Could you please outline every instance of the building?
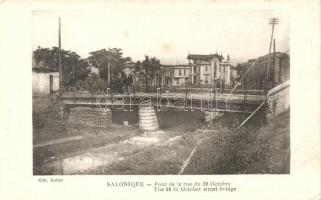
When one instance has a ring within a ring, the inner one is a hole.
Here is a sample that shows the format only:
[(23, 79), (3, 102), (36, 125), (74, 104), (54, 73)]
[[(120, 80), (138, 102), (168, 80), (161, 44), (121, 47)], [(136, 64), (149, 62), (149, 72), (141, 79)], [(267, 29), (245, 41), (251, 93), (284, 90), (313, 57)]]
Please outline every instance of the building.
[(248, 62), (244, 65), (243, 70), (247, 74), (243, 77), (246, 82), (247, 89), (270, 89), (277, 85), (286, 81), (290, 79), (290, 59), (288, 54), (279, 52), (271, 53), (255, 59), (248, 60)]
[(162, 65), (161, 68), (161, 73), (162, 77), (161, 84), (164, 86), (182, 86), (190, 84), (189, 80), (190, 72), (191, 70), (189, 65)]
[(188, 54), (187, 59), (188, 59), (191, 70), (190, 78), (193, 85), (213, 85), (217, 83), (219, 81), (223, 81), (225, 86), (229, 87), (231, 84), (231, 77), (230, 62), (229, 57), (228, 55), (226, 61), (222, 55), (214, 54), (205, 55), (195, 54)]
[(32, 92), (33, 96), (43, 97), (46, 96), (50, 95), (50, 94), (58, 91), (59, 89), (59, 74), (56, 70), (51, 67), (44, 66), (43, 62), (36, 64), (33, 58), (32, 73)]
[(231, 64), (230, 69), (230, 74), (231, 86), (234, 87), (237, 81), (238, 79), (239, 81), (240, 76), (240, 72), (241, 70), (235, 66), (232, 66)]
[(219, 67), (218, 74), (219, 74), (217, 79), (223, 80), (225, 85), (226, 86), (230, 86), (231, 84), (231, 69), (229, 60), (229, 56), (228, 55), (226, 61), (223, 57), (223, 60), (219, 63)]
[(57, 72), (37, 72), (33, 71), (32, 74), (32, 86), (33, 96), (45, 96), (50, 95), (50, 94), (59, 90), (59, 73)]

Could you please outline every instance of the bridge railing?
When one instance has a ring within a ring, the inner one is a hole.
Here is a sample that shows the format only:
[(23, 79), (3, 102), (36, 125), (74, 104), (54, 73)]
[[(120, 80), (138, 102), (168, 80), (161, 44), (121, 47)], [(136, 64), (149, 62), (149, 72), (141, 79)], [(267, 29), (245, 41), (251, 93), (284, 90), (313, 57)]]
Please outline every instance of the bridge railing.
[[(135, 92), (152, 93), (160, 92), (161, 93), (175, 93), (202, 94), (206, 94), (214, 90), (214, 86), (197, 86), (189, 85), (187, 86), (139, 86), (135, 86), (131, 89)], [(239, 89), (241, 90), (236, 90), (235, 89), (234, 94), (242, 94), (246, 93), (249, 95), (264, 95), (264, 90), (245, 90)], [(222, 88), (218, 88), (216, 87), (217, 94), (218, 93), (230, 94), (233, 88), (229, 87), (227, 87), (222, 90)]]

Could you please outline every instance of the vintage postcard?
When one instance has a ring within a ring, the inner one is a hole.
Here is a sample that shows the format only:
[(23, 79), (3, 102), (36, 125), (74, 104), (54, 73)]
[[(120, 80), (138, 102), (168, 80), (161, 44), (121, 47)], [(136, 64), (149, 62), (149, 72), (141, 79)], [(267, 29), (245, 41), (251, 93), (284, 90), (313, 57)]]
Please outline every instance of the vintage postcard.
[[(32, 55), (33, 175), (64, 175), (77, 174), (94, 175), (125, 174), (129, 175), (194, 174), (290, 174), (290, 55), (288, 14), (274, 10), (257, 10), (217, 11), (205, 10), (201, 13), (182, 12), (180, 17), (175, 17), (179, 11), (169, 12), (165, 18), (162, 13), (142, 13), (138, 10), (129, 14), (121, 10), (109, 12), (66, 12), (39, 10), (32, 12)], [(111, 25), (104, 26), (100, 23), (92, 23), (98, 20)], [(250, 39), (240, 39), (241, 35), (247, 35)]]
[[(99, 199), (114, 198), (144, 198), (229, 199), (247, 199), (251, 197), (267, 199), (320, 199), (320, 147), (320, 4), (316, 1), (299, 1), (278, 3), (271, 1), (247, 1), (243, 4), (221, 1), (192, 3), (180, 1), (156, 2), (88, 2), (35, 2), (20, 2), (2, 3), (3, 15), (15, 17), (9, 20), (1, 20), (9, 30), (0, 31), (0, 36), (13, 38), (20, 33), (13, 26), (20, 26), (27, 31), (25, 37), (14, 42), (15, 47), (24, 46), (21, 55), (13, 56), (16, 50), (1, 48), (4, 55), (24, 64), (21, 68), (27, 81), (17, 78), (17, 90), (23, 93), (23, 97), (11, 96), (7, 106), (30, 105), (21, 112), (27, 126), (19, 126), (19, 122), (14, 122), (27, 141), (18, 140), (26, 149), (24, 157), (29, 163), (23, 183), (35, 189), (27, 198), (58, 199), (70, 198), (71, 193), (77, 191), (75, 198), (86, 199), (95, 193)], [(6, 110), (12, 116), (17, 116), (17, 112), (11, 109)], [(16, 16), (11, 15), (19, 8), (24, 11)], [(2, 85), (9, 94), (15, 93), (7, 86)], [(29, 89), (23, 88), (19, 82), (26, 82)], [(7, 79), (22, 75), (3, 76)], [(22, 162), (14, 166), (23, 168)], [(19, 69), (11, 69), (14, 75)]]

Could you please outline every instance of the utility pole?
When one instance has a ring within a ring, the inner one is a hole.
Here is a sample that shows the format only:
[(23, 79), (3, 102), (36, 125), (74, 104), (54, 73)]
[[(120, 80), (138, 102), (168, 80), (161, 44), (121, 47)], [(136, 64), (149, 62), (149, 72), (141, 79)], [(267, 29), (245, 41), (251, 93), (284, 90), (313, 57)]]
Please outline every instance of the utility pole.
[(62, 104), (61, 99), (63, 91), (63, 70), (61, 64), (61, 20), (59, 16), (58, 34), (58, 58), (59, 74), (59, 96), (60, 112), (60, 116), (62, 121), (64, 118), (64, 108)]
[[(269, 19), (269, 24), (272, 25), (272, 30), (270, 42), (269, 49), (269, 54), (271, 54), (272, 46), (274, 31), (274, 26), (278, 24), (279, 20), (279, 19), (274, 17)], [(268, 90), (269, 88), (270, 78), (273, 78), (274, 79), (274, 77), (270, 77), (270, 72), (271, 70), (270, 63), (265, 70), (266, 70), (265, 86), (264, 87)], [(273, 73), (274, 71), (274, 54), (273, 56)], [(273, 82), (272, 84), (274, 85), (274, 80), (272, 80)]]
[(107, 77), (108, 81), (108, 86), (110, 87), (111, 82), (110, 78), (111, 80), (110, 71), (110, 62), (108, 59), (107, 68), (108, 79)]
[(276, 69), (275, 71), (276, 65), (276, 55), (275, 54), (276, 52), (275, 39), (273, 39), (273, 78), (272, 76), (273, 80), (273, 88), (275, 84), (275, 73)]
[(110, 52), (108, 52), (107, 57), (107, 78), (108, 82), (107, 80), (108, 86), (109, 87), (111, 87), (111, 64), (112, 54), (111, 56)]
[(76, 87), (75, 72), (75, 64), (73, 64), (72, 67), (73, 83), (72, 85), (74, 86), (72, 88), (73, 92), (73, 96), (74, 102), (75, 104), (75, 97)]
[(75, 88), (76, 83), (75, 74), (75, 64), (73, 64), (72, 67), (73, 81), (73, 85)]
[(60, 100), (62, 95), (63, 79), (63, 72), (61, 64), (61, 20), (59, 16), (58, 34), (58, 58), (59, 74), (59, 100)]
[(273, 17), (275, 18), (270, 18), (269, 23), (270, 24), (272, 25), (272, 31), (271, 38), (270, 42), (269, 53), (271, 53), (272, 43), (274, 31), (274, 26), (278, 24), (279, 20), (280, 19)]
[(216, 96), (216, 82), (215, 77), (213, 83), (214, 81), (214, 88), (213, 86), (214, 90), (214, 105), (215, 109), (217, 109), (217, 105)]

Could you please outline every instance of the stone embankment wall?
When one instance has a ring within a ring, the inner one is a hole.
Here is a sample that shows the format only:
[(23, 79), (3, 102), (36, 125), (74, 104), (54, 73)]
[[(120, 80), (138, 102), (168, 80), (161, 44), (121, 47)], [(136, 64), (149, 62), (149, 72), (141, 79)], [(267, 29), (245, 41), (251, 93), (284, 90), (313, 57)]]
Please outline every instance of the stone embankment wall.
[(68, 120), (68, 129), (70, 129), (70, 131), (74, 131), (74, 127), (81, 127), (86, 128), (90, 127), (101, 128), (105, 128), (109, 126), (112, 122), (112, 114), (110, 110), (109, 109), (101, 108), (80, 107), (75, 107), (70, 109)]
[(268, 103), (267, 118), (269, 120), (273, 120), (275, 117), (284, 112), (290, 108), (290, 80), (287, 81), (275, 87), (268, 91), (267, 96), (267, 105)]

